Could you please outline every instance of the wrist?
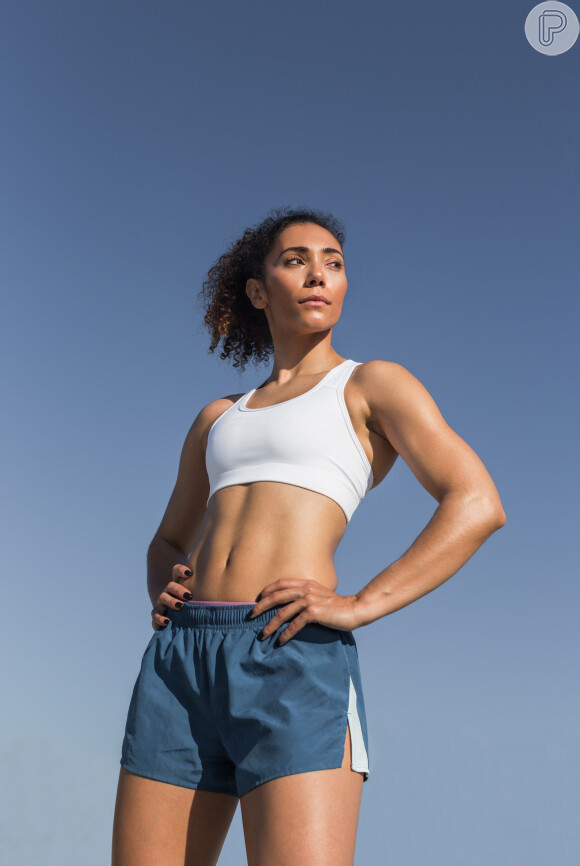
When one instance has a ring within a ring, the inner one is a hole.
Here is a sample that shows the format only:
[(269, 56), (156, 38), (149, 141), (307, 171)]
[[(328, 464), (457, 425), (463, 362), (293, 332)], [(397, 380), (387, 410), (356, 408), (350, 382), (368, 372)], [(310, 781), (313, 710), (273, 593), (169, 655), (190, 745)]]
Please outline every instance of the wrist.
[(356, 627), (367, 625), (381, 618), (391, 612), (388, 608), (386, 594), (374, 592), (370, 593), (363, 590), (354, 596), (353, 595), (355, 612), (358, 623)]

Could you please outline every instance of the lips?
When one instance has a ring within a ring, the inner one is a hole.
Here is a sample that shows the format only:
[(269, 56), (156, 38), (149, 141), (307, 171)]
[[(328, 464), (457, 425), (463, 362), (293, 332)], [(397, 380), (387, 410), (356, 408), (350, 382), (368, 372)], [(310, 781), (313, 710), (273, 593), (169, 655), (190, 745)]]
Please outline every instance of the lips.
[(324, 302), (322, 303), (328, 304), (329, 302), (324, 296), (320, 296), (314, 295), (308, 297), (299, 303), (306, 303), (310, 301), (317, 302)]

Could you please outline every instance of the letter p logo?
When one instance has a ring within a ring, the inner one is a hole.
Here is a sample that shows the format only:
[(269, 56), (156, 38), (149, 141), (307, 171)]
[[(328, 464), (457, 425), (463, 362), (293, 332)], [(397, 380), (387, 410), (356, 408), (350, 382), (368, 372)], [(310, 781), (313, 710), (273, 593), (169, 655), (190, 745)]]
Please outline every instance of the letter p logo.
[(527, 16), (524, 29), (526, 37), (531, 46), (540, 53), (551, 55), (556, 55), (564, 53), (574, 45), (580, 32), (580, 26), (575, 12), (567, 5), (556, 0), (549, 2), (543, 2), (534, 7)]
[(554, 38), (554, 34), (558, 33), (565, 29), (567, 22), (567, 18), (562, 12), (555, 10), (547, 10), (539, 15), (539, 43), (544, 46), (552, 45)]

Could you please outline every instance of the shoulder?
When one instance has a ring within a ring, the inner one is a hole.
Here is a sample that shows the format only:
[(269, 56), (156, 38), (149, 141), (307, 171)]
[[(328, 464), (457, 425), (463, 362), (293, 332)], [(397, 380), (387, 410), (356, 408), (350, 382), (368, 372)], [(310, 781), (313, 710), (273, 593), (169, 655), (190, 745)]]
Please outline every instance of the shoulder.
[(397, 362), (382, 360), (371, 360), (359, 363), (355, 371), (366, 379), (371, 380), (377, 378), (390, 378), (400, 376), (406, 374), (411, 375), (408, 370)]
[(394, 395), (402, 390), (416, 390), (417, 386), (422, 389), (424, 387), (412, 373), (399, 363), (383, 360), (371, 360), (358, 364), (353, 373), (353, 378), (370, 404), (384, 398), (389, 394)]
[(233, 394), (218, 398), (205, 405), (198, 413), (196, 420), (202, 426), (207, 423), (211, 424), (225, 411), (237, 402), (245, 392), (237, 394)]
[(245, 392), (237, 394), (233, 394), (213, 400), (201, 408), (196, 417), (190, 429), (190, 434), (194, 437), (206, 444), (209, 431), (216, 420), (220, 416), (232, 406), (242, 397)]
[(353, 376), (358, 373), (355, 384), (366, 404), (369, 422), (384, 435), (394, 422), (413, 419), (417, 422), (424, 424), (438, 423), (442, 420), (439, 409), (430, 393), (420, 380), (402, 365), (395, 362), (380, 360), (372, 360), (361, 364), (355, 369)]

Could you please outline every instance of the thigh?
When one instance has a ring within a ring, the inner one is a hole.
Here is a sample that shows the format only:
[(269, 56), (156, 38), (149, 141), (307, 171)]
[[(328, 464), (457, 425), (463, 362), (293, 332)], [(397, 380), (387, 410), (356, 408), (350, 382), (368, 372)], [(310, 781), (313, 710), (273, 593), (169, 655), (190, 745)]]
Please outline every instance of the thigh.
[(112, 850), (112, 866), (212, 866), (216, 864), (239, 801), (236, 796), (182, 787), (138, 776), (121, 767), (114, 816)]
[(340, 768), (295, 774), (274, 779), (255, 788), (240, 799), (248, 866), (295, 866), (299, 863), (307, 863), (311, 866), (353, 866), (356, 836), (362, 794), (363, 774), (352, 770), (350, 731), (347, 726), (343, 764)]

